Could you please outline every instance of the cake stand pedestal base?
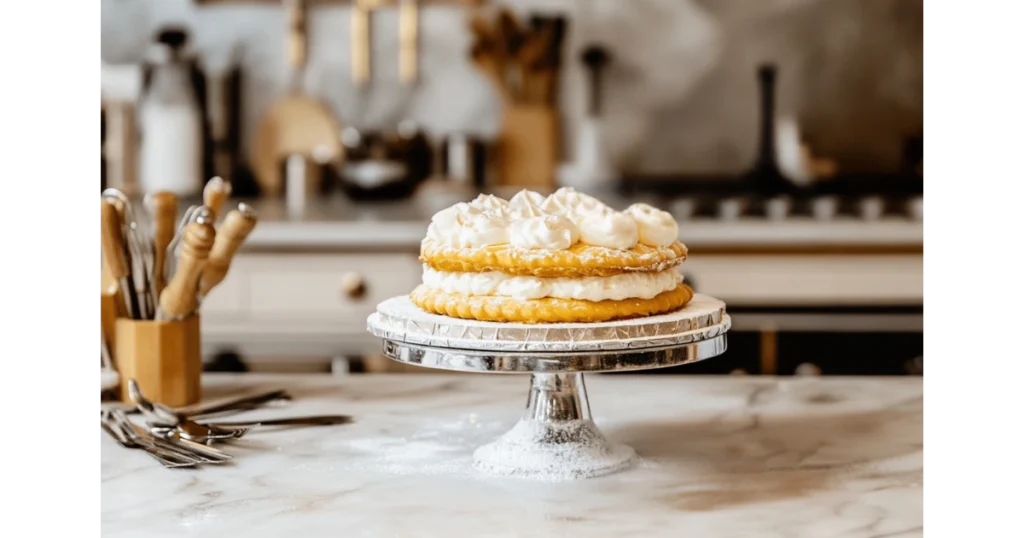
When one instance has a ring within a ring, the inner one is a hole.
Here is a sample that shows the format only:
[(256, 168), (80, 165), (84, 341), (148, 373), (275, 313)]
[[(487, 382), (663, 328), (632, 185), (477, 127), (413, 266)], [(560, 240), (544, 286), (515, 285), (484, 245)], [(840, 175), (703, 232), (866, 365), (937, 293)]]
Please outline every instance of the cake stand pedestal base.
[(531, 377), (531, 386), (524, 415), (512, 429), (495, 441), (479, 448), (474, 453), (475, 464), (481, 470), (496, 474), (535, 479), (573, 479), (597, 476), (614, 472), (629, 466), (635, 459), (635, 451), (628, 446), (609, 443), (592, 420), (584, 380), (582, 373), (533, 373)]
[(531, 380), (525, 413), (516, 425), (500, 438), (473, 451), (474, 465), (484, 473), (552, 481), (591, 477), (612, 473), (630, 466), (637, 459), (633, 448), (608, 441), (592, 421), (583, 373), (639, 371), (693, 363), (723, 354), (727, 348), (726, 334), (731, 326), (731, 317), (725, 311), (725, 302), (697, 293), (686, 307), (666, 314), (611, 322), (530, 324), (486, 322), (442, 316), (422, 311), (406, 295), (382, 301), (367, 321), (368, 331), (382, 339), (383, 354), (394, 361), (435, 369), (492, 374), (530, 374)]

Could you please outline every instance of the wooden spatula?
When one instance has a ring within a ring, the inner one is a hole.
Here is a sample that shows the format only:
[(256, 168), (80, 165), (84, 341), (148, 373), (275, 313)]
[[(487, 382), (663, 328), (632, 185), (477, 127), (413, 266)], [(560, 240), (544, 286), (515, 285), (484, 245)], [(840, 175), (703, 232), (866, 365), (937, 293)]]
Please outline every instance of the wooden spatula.
[(325, 159), (330, 162), (341, 161), (343, 149), (340, 140), (341, 125), (329, 108), (321, 102), (306, 95), (302, 88), (301, 76), (304, 71), (307, 53), (304, 0), (285, 0), (289, 14), (288, 59), (293, 71), (292, 86), (289, 93), (276, 102), (261, 120), (254, 137), (250, 154), (254, 174), (264, 194), (274, 196), (282, 194), (284, 184), (281, 171), (281, 162), (290, 155), (301, 155), (311, 159)]

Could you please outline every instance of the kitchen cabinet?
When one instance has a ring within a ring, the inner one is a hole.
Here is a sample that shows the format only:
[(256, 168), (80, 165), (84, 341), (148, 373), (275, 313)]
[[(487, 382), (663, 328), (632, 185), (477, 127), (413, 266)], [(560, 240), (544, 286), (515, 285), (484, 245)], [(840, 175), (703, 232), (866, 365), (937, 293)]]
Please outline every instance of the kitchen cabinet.
[[(365, 332), (365, 319), (382, 299), (408, 292), (421, 282), (421, 266), (414, 252), (279, 253), (240, 253), (225, 281), (209, 296), (203, 306), (203, 337), (208, 351), (229, 348), (250, 356), (281, 353), (318, 356), (360, 355), (379, 351), (379, 342)], [(762, 328), (775, 327), (786, 314), (800, 321), (806, 332), (817, 332), (835, 324), (836, 313), (777, 314), (772, 308), (856, 306), (865, 305), (912, 306), (924, 303), (920, 255), (749, 255), (731, 254), (696, 256), (684, 263), (682, 271), (695, 290), (724, 299), (732, 310), (736, 326), (728, 352), (709, 373), (726, 373), (736, 368), (754, 372), (758, 369), (740, 360), (733, 365), (730, 356), (746, 356), (742, 341), (754, 338)], [(860, 314), (858, 320), (870, 319), (872, 314)]]
[(243, 253), (237, 257), (226, 280), (209, 295), (203, 306), (203, 337), (208, 351), (227, 348), (240, 350), (245, 355), (276, 354), (289, 351), (301, 354), (319, 354), (329, 356), (341, 354), (360, 354), (376, 348), (375, 340), (365, 332), (365, 320), (379, 302), (391, 296), (410, 290), (420, 282), (421, 267), (414, 253), (341, 253), (319, 254), (297, 253)]

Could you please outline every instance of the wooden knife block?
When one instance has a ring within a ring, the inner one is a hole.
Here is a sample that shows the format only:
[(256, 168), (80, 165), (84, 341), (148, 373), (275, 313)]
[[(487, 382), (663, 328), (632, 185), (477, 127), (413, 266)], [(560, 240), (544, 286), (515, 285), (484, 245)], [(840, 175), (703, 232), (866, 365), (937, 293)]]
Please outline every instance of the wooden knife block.
[(120, 389), (121, 401), (130, 402), (127, 379), (135, 379), (143, 393), (149, 400), (173, 407), (187, 406), (199, 402), (200, 398), (202, 364), (199, 315), (177, 321), (136, 320), (127, 318), (117, 318), (115, 326), (115, 343), (112, 350), (114, 363), (122, 381)]
[(557, 110), (552, 106), (515, 104), (509, 104), (505, 106), (502, 129), (498, 139), (498, 152), (497, 181), (499, 185), (545, 190), (554, 188), (556, 171), (559, 154), (559, 128)]

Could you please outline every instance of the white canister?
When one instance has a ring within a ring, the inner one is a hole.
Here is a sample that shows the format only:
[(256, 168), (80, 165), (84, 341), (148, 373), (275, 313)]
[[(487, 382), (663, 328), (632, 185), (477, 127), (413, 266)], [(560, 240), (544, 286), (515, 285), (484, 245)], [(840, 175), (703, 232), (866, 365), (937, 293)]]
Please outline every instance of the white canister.
[(176, 47), (164, 45), (153, 69), (151, 83), (140, 104), (138, 113), (140, 137), (139, 152), (139, 184), (143, 193), (168, 191), (180, 196), (198, 196), (203, 190), (203, 132), (201, 111), (191, 81), (191, 70), (189, 64), (181, 60)]

